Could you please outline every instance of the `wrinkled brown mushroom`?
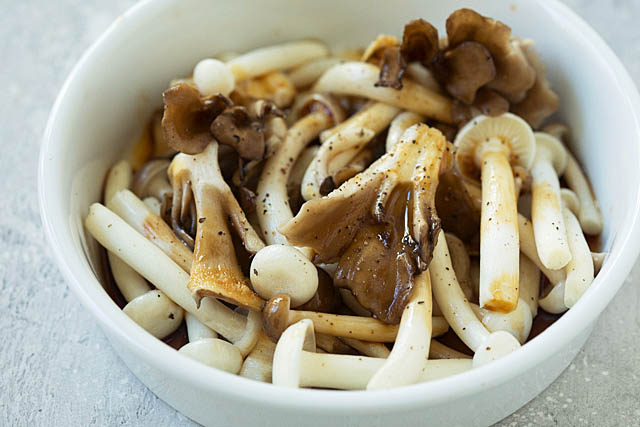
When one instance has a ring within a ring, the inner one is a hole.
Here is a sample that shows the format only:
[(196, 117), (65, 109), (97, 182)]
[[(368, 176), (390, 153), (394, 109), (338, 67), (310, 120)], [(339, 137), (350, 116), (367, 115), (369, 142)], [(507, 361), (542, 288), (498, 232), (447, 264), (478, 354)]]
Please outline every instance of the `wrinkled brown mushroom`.
[(165, 108), (162, 123), (164, 139), (171, 148), (187, 154), (197, 154), (203, 151), (213, 138), (209, 129), (212, 121), (228, 107), (232, 104), (228, 99), (221, 95), (215, 95), (202, 99), (197, 89), (188, 84), (181, 83), (170, 88), (163, 93), (163, 99)]
[(467, 191), (463, 180), (456, 168), (452, 168), (440, 176), (439, 184), (437, 188), (435, 203), (437, 211), (442, 220), (442, 225), (444, 230), (454, 234), (464, 241), (470, 241), (473, 237), (479, 233), (480, 219), (479, 213), (475, 208), (472, 200)]
[(262, 309), (263, 301), (249, 288), (249, 281), (244, 275), (237, 259), (231, 233), (232, 229), (240, 237), (246, 250), (250, 253), (254, 253), (263, 248), (264, 244), (249, 222), (222, 176), (218, 163), (218, 144), (213, 140), (202, 153), (192, 156), (182, 153), (174, 158), (168, 171), (174, 190), (174, 203), (180, 203), (180, 198), (191, 194), (195, 202), (197, 218), (197, 230), (195, 242), (193, 263), (188, 287), (198, 302), (203, 297), (210, 296), (222, 299), (234, 304), (257, 310)]
[(485, 115), (493, 117), (499, 116), (509, 111), (509, 102), (503, 97), (495, 91), (483, 87), (477, 91), (473, 105), (467, 105), (460, 101), (456, 100), (452, 103), (451, 112), (453, 122), (460, 127), (464, 126), (468, 122), (475, 117), (481, 115)]
[(495, 65), (496, 73), (495, 78), (487, 84), (488, 88), (495, 90), (512, 102), (519, 102), (524, 98), (528, 90), (535, 84), (536, 72), (528, 62), (521, 48), (519, 40), (512, 38), (510, 28), (501, 22), (485, 17), (470, 9), (460, 9), (451, 14), (447, 20), (446, 27), (448, 38), (448, 49), (454, 49), (465, 42), (474, 41), (483, 45), (490, 53)]
[(512, 105), (511, 111), (525, 119), (536, 130), (543, 122), (547, 118), (557, 111), (559, 107), (559, 99), (556, 93), (552, 89), (549, 82), (546, 77), (546, 68), (535, 48), (535, 43), (531, 40), (526, 40), (522, 42), (522, 47), (529, 62), (536, 71), (536, 80), (534, 85), (527, 93), (526, 97), (519, 103)]
[(365, 170), (325, 197), (305, 203), (297, 216), (279, 228), (291, 244), (311, 247), (316, 252), (314, 263), (340, 262), (334, 280), (336, 286), (349, 288), (360, 303), (382, 321), (397, 324), (412, 287), (414, 275), (425, 269), (430, 260), (435, 237), (440, 227), (440, 221), (436, 213), (434, 198), (440, 172), (449, 166), (449, 145), (440, 132), (420, 123), (409, 128), (395, 147)]
[(477, 91), (486, 84), (492, 81), (496, 75), (496, 68), (489, 50), (483, 45), (474, 41), (465, 41), (457, 46), (444, 52), (439, 59), (436, 65), (436, 70), (437, 74), (444, 83), (445, 89), (455, 98), (465, 104), (469, 105), (473, 103), (475, 99)]

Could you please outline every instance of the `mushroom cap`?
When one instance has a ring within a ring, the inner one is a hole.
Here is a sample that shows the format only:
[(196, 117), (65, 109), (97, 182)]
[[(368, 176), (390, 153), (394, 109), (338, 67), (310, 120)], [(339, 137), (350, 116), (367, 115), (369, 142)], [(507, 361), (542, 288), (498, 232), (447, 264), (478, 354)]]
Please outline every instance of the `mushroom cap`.
[(241, 354), (237, 347), (230, 343), (217, 338), (205, 338), (197, 341), (188, 343), (179, 349), (179, 353), (198, 361), (208, 366), (216, 368), (236, 375), (240, 370), (242, 365), (243, 359)]
[(225, 63), (217, 59), (208, 58), (202, 60), (194, 67), (193, 76), (193, 80), (199, 92), (204, 96), (210, 96), (219, 93), (227, 97), (233, 91), (235, 84), (235, 77)]
[(298, 322), (288, 327), (279, 339), (274, 353), (273, 364), (272, 381), (274, 385), (289, 387), (298, 387), (300, 383), (300, 379), (301, 359), (303, 351), (314, 352), (316, 351), (315, 335), (312, 321), (308, 319), (303, 319)]
[(282, 334), (288, 326), (291, 301), (290, 297), (286, 294), (279, 294), (270, 299), (264, 306), (262, 314), (262, 322), (265, 333), (275, 342), (277, 342)]
[(256, 253), (252, 261), (250, 271), (250, 279), (254, 290), (266, 301), (279, 294), (289, 294), (291, 301), (291, 306), (296, 307), (302, 305), (311, 299), (317, 291), (318, 285), (318, 275), (315, 267), (304, 254), (294, 247), (281, 244), (274, 244), (265, 247)]
[(559, 176), (563, 175), (567, 162), (567, 156), (566, 151), (562, 143), (557, 138), (550, 134), (542, 132), (535, 132), (534, 134), (536, 142), (536, 157), (542, 155), (546, 150), (551, 156), (551, 161), (554, 168)]
[(360, 60), (366, 62), (372, 59), (378, 59), (379, 56), (385, 49), (399, 46), (400, 43), (398, 39), (394, 36), (384, 34), (380, 34), (368, 45), (362, 56)]
[(569, 208), (573, 213), (577, 215), (580, 209), (580, 203), (579, 199), (575, 193), (571, 190), (566, 188), (562, 188), (560, 192), (561, 197), (563, 204)]
[(170, 299), (161, 290), (152, 290), (137, 297), (128, 303), (123, 309), (126, 314), (140, 326), (157, 338), (161, 339), (167, 336), (176, 330), (182, 322), (184, 315), (184, 310)]
[(535, 154), (535, 140), (534, 135), (528, 123), (516, 115), (508, 113), (495, 117), (477, 116), (459, 131), (455, 141), (456, 150), (456, 159), (459, 171), (465, 178), (478, 180), (480, 176), (481, 158), (475, 154), (480, 144), (492, 138), (497, 138), (505, 144), (509, 150), (509, 159), (512, 165), (516, 164), (530, 170)]

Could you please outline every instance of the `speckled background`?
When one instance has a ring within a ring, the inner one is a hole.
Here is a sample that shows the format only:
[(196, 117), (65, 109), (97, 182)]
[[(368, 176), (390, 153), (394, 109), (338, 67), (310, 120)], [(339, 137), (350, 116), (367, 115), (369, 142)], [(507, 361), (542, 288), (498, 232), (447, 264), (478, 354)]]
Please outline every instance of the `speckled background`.
[[(4, 177), (0, 186), (0, 425), (64, 426), (89, 425), (193, 425), (190, 421), (154, 396), (128, 370), (116, 355), (89, 313), (83, 309), (71, 293), (55, 265), (41, 228), (36, 195), (37, 154), (48, 113), (65, 77), (81, 54), (133, 0), (101, 1), (94, 0), (20, 1), (0, 0), (0, 76), (2, 99), (0, 103), (0, 169)], [(640, 269), (638, 264), (617, 297), (604, 313), (586, 347), (557, 381), (533, 401), (498, 425), (504, 426), (553, 426), (557, 425), (640, 426), (640, 291), (637, 285)], [(640, 0), (565, 0), (569, 5), (594, 26), (621, 58), (636, 82), (640, 81)]]

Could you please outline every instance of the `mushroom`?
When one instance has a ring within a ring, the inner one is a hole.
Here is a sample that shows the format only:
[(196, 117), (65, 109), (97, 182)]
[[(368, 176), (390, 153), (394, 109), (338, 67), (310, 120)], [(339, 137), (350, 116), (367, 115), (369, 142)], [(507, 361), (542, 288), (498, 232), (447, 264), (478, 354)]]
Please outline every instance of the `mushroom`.
[[(172, 301), (160, 290), (151, 290), (145, 279), (123, 261), (112, 251), (108, 251), (108, 257), (114, 280), (128, 304), (122, 309), (131, 319), (148, 332), (154, 336), (161, 339), (174, 332), (182, 322), (184, 311)], [(121, 161), (111, 168), (107, 177), (105, 185), (105, 201), (108, 206), (112, 206), (115, 197), (119, 191), (126, 190), (131, 182), (131, 165), (126, 161)]]
[(218, 334), (210, 328), (198, 320), (197, 317), (190, 313), (186, 313), (185, 320), (189, 342), (194, 342), (198, 341), (202, 339), (213, 338), (218, 338)]
[(194, 342), (184, 345), (178, 352), (190, 358), (198, 361), (208, 366), (216, 368), (236, 375), (241, 369), (243, 361), (241, 353), (236, 346), (226, 341), (216, 338), (205, 338)]
[(250, 272), (250, 278), (253, 289), (260, 296), (267, 301), (278, 294), (284, 293), (289, 296), (293, 307), (297, 307), (312, 299), (318, 288), (318, 273), (316, 268), (303, 253), (291, 246), (279, 244), (266, 246), (255, 254), (251, 263)]
[(329, 313), (336, 313), (339, 309), (342, 303), (340, 295), (337, 288), (334, 287), (332, 277), (321, 268), (317, 268), (316, 271), (317, 272), (318, 284), (316, 292), (307, 302), (297, 307), (299, 310)]
[[(330, 167), (339, 169), (347, 164), (351, 160), (378, 134), (385, 129), (397, 114), (399, 110), (395, 107), (380, 103), (374, 103), (364, 108), (341, 124), (339, 130), (331, 129), (331, 136), (323, 141), (314, 159), (305, 172), (301, 187), (302, 196), (306, 200), (315, 199), (327, 194), (334, 189), (335, 184), (332, 180), (328, 189), (324, 190), (327, 180), (331, 180)], [(341, 159), (339, 164), (335, 164), (336, 158), (342, 154), (348, 154), (346, 159)]]
[(519, 298), (527, 304), (531, 311), (532, 318), (535, 318), (538, 312), (538, 305), (540, 281), (540, 271), (532, 261), (526, 256), (521, 253), (520, 258), (519, 273), (520, 271), (519, 290)]
[[(331, 314), (297, 310), (290, 310), (290, 298), (285, 294), (280, 294), (268, 301), (263, 310), (263, 329), (272, 340), (277, 341), (286, 328), (302, 319), (307, 319), (312, 321), (317, 332), (333, 336), (352, 338), (372, 342), (395, 342), (398, 331), (398, 325), (389, 325), (373, 318), (356, 316)], [(433, 336), (440, 336), (448, 330), (448, 325), (442, 318), (433, 317)]]
[(405, 309), (402, 314), (397, 336), (390, 354), (383, 365), (376, 371), (367, 384), (367, 390), (384, 389), (417, 383), (426, 369), (431, 338), (432, 322), (432, 307), (431, 284), (428, 270), (419, 274), (415, 279), (415, 284)]
[(272, 72), (294, 67), (313, 59), (326, 56), (328, 52), (326, 46), (320, 43), (312, 41), (297, 41), (256, 49), (241, 55), (228, 55), (221, 59), (229, 59), (226, 63), (218, 59), (207, 58), (200, 61), (194, 68), (193, 77), (194, 83), (203, 96), (208, 96), (220, 93), (226, 96), (232, 92), (237, 83), (251, 78), (265, 75)]
[(391, 122), (387, 133), (386, 146), (386, 152), (390, 151), (400, 140), (403, 133), (410, 127), (421, 122), (425, 119), (423, 117), (415, 113), (409, 111), (405, 111), (397, 115)]
[(474, 351), (473, 363), (474, 367), (483, 365), (499, 358), (519, 348), (520, 344), (514, 336), (504, 331), (491, 332), (479, 321), (464, 294), (454, 272), (446, 240), (444, 233), (440, 233), (434, 250), (433, 257), (429, 268), (434, 297), (443, 313), (444, 317), (458, 336), (468, 347)]
[(285, 108), (290, 106), (293, 102), (296, 95), (296, 90), (293, 84), (289, 79), (287, 75), (280, 71), (274, 71), (264, 75), (237, 83), (234, 91), (231, 96), (235, 103), (243, 105), (256, 100), (264, 100), (269, 101), (279, 108)]
[(532, 209), (531, 213), (537, 251), (542, 262), (547, 268), (555, 270), (563, 268), (572, 258), (567, 241), (567, 233), (563, 216), (560, 197), (560, 186), (558, 176), (563, 174), (566, 164), (566, 152), (560, 141), (548, 134), (536, 131), (535, 135), (536, 145), (535, 157), (531, 170), (531, 175), (533, 180), (532, 203)]
[(318, 58), (304, 63), (290, 70), (287, 74), (289, 79), (296, 89), (306, 88), (313, 84), (323, 73), (333, 66), (344, 62), (343, 59), (336, 57), (328, 57), (324, 58)]
[[(442, 220), (442, 225), (444, 230), (455, 235), (464, 241), (469, 242), (478, 235), (480, 226), (481, 198), (481, 190), (473, 184), (466, 183), (455, 166), (441, 175), (436, 193), (436, 208)], [(472, 198), (467, 187), (477, 191), (476, 203)]]
[[(429, 261), (433, 238), (440, 226), (434, 207), (434, 194), (440, 172), (448, 167), (450, 147), (439, 131), (421, 124), (410, 127), (393, 150), (380, 158), (365, 171), (357, 175), (325, 197), (305, 202), (298, 215), (280, 228), (291, 244), (310, 247), (315, 251), (314, 263), (329, 263), (340, 261), (334, 279), (336, 286), (349, 288), (363, 307), (385, 322), (397, 324), (410, 292), (414, 275), (425, 268)], [(412, 211), (412, 222), (403, 223), (407, 211)]]
[(546, 77), (546, 68), (538, 53), (536, 52), (533, 40), (528, 39), (522, 41), (520, 44), (529, 63), (536, 70), (536, 79), (534, 84), (528, 92), (523, 100), (511, 106), (511, 111), (524, 119), (535, 129), (539, 128), (545, 119), (557, 111), (559, 107), (559, 99), (556, 93), (552, 90), (549, 82)]
[[(574, 191), (578, 198), (580, 203), (580, 209), (578, 217), (584, 233), (590, 235), (597, 235), (601, 233), (603, 225), (602, 215), (587, 178), (575, 157), (567, 149), (567, 164), (563, 175), (569, 188)], [(567, 127), (561, 124), (553, 124), (544, 128), (544, 131), (551, 134), (557, 138), (566, 142), (569, 131)]]
[(564, 303), (569, 309), (573, 306), (588, 288), (594, 280), (594, 264), (589, 246), (584, 236), (578, 220), (576, 214), (579, 210), (579, 201), (575, 193), (567, 189), (562, 189), (563, 214), (566, 226), (569, 247), (572, 257), (565, 269), (567, 274), (566, 278), (564, 296)]
[(435, 119), (445, 123), (452, 123), (451, 114), (451, 103), (450, 99), (428, 88), (422, 86), (406, 78), (404, 79), (402, 89), (397, 90), (392, 88), (374, 86), (378, 79), (379, 69), (375, 65), (359, 62), (349, 62), (337, 65), (327, 70), (314, 86), (314, 92), (328, 92), (338, 94), (360, 96), (408, 110), (429, 118)]
[[(372, 377), (388, 359), (361, 356), (326, 354), (316, 353), (313, 323), (307, 320), (302, 320), (287, 329), (277, 344), (273, 362), (273, 384), (286, 387), (316, 387), (340, 389), (364, 389)], [(429, 381), (466, 371), (471, 368), (471, 361), (468, 359), (428, 360), (419, 382)]]
[(470, 259), (463, 242), (456, 236), (450, 233), (445, 233), (447, 245), (451, 259), (451, 263), (455, 274), (466, 298), (470, 301), (473, 300), (473, 288), (470, 279)]
[(302, 196), (301, 191), (302, 183), (307, 169), (314, 159), (319, 149), (319, 145), (312, 145), (303, 150), (293, 166), (287, 184), (287, 193), (289, 196), (289, 202), (292, 212), (297, 212), (305, 200)]
[(419, 62), (413, 62), (408, 64), (406, 70), (406, 75), (411, 79), (420, 85), (425, 87), (437, 93), (444, 94), (443, 90), (439, 83), (430, 70)]
[(503, 95), (511, 102), (520, 102), (526, 95), (528, 90), (534, 85), (536, 77), (536, 71), (529, 63), (521, 47), (521, 41), (512, 37), (510, 28), (501, 22), (485, 17), (470, 9), (459, 9), (451, 14), (446, 21), (446, 27), (448, 38), (448, 49), (454, 49), (466, 42), (473, 41), (482, 45), (488, 50), (495, 65), (495, 78), (486, 84), (487, 88), (495, 90)]
[(190, 276), (161, 250), (130, 226), (122, 219), (99, 203), (95, 203), (90, 206), (89, 213), (85, 219), (85, 226), (91, 235), (106, 249), (115, 253), (133, 269), (163, 292), (173, 301), (188, 312), (194, 315), (203, 323), (232, 342), (240, 341), (245, 334), (247, 321), (245, 317), (231, 310), (227, 306), (213, 298), (203, 298), (198, 308), (187, 286)]
[(263, 331), (260, 331), (256, 345), (244, 360), (242, 367), (239, 373), (240, 376), (263, 382), (271, 382), (272, 378), (272, 365), (276, 344), (269, 339)]
[(539, 298), (539, 306), (545, 311), (552, 314), (559, 314), (563, 313), (569, 309), (564, 303), (565, 287), (565, 282), (561, 282), (551, 288), (545, 295)]
[(429, 359), (472, 359), (472, 357), (464, 353), (460, 352), (445, 345), (436, 340), (432, 339), (430, 344)]
[(135, 195), (130, 191), (125, 189), (115, 194), (112, 198), (108, 207), (138, 232), (148, 239), (166, 254), (186, 272), (190, 273), (193, 262), (193, 254), (175, 235), (172, 230), (158, 215), (154, 213)]
[(452, 104), (451, 111), (452, 119), (455, 125), (461, 127), (471, 120), (475, 117), (481, 115), (486, 115), (494, 117), (499, 116), (509, 111), (509, 102), (503, 97), (495, 91), (483, 87), (478, 90), (475, 97), (475, 101), (470, 105), (465, 104), (455, 99)]
[(387, 358), (391, 352), (386, 345), (382, 343), (369, 342), (350, 338), (341, 337), (339, 339), (348, 345), (362, 354), (366, 356), (382, 358)]
[[(315, 333), (315, 337), (317, 349), (321, 349), (327, 353), (336, 354), (356, 354), (353, 347), (348, 345), (338, 338), (334, 336), (319, 333)], [(385, 344), (379, 344), (383, 346)]]
[(594, 273), (597, 274), (600, 270), (603, 264), (607, 254), (606, 252), (592, 252), (592, 256), (594, 267)]
[(161, 212), (162, 205), (160, 201), (154, 197), (150, 196), (143, 199), (143, 202), (147, 207), (150, 211), (159, 216)]
[(343, 288), (339, 288), (338, 290), (341, 298), (345, 305), (354, 313), (359, 316), (368, 317), (372, 316), (371, 312), (365, 309), (358, 301), (350, 290)]
[(489, 51), (483, 44), (473, 41), (465, 41), (450, 49), (445, 50), (439, 57), (435, 68), (436, 72), (449, 94), (465, 104), (470, 105), (474, 103), (477, 91), (496, 77), (496, 67)]
[(478, 116), (459, 131), (455, 141), (457, 166), (463, 177), (470, 179), (477, 179), (479, 174), (482, 181), (482, 200), (480, 254), (480, 306), (497, 311), (508, 312), (516, 308), (518, 297), (518, 259), (519, 253), (517, 211), (513, 174), (511, 163), (530, 168), (534, 158), (535, 148), (535, 139), (530, 127), (524, 120), (510, 113), (506, 113), (498, 117)]
[(210, 143), (202, 153), (194, 155), (178, 154), (171, 162), (169, 173), (174, 190), (174, 205), (178, 194), (182, 194), (186, 188), (190, 188), (194, 197), (198, 219), (196, 240), (190, 279), (188, 285), (197, 301), (204, 296), (220, 298), (237, 305), (258, 310), (262, 308), (263, 300), (253, 292), (237, 261), (235, 250), (230, 233), (230, 227), (238, 234), (246, 250), (252, 254), (263, 248), (264, 244), (249, 222), (222, 176), (218, 163), (218, 145), (215, 141)]
[(491, 332), (504, 331), (509, 333), (515, 337), (521, 344), (525, 343), (531, 330), (533, 319), (530, 307), (522, 298), (519, 298), (518, 303), (515, 309), (508, 313), (498, 312), (481, 308), (475, 304), (471, 304), (471, 308), (480, 320), (487, 328)]
[(341, 109), (333, 99), (323, 95), (315, 94), (307, 97), (298, 107), (297, 115), (302, 116), (288, 131), (283, 143), (279, 148), (267, 161), (261, 174), (257, 189), (257, 216), (267, 244), (288, 244), (287, 239), (279, 232), (278, 227), (294, 217), (288, 202), (287, 183), (294, 163), (309, 142), (316, 138), (321, 131), (343, 120), (343, 114)]

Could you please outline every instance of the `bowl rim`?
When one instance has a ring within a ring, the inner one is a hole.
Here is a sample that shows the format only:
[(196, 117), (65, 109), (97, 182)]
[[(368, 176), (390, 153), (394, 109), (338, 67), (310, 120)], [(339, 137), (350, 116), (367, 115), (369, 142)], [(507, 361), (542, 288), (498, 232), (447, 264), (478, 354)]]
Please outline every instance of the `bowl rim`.
[[(130, 351), (150, 365), (172, 377), (181, 378), (199, 389), (217, 393), (223, 393), (251, 404), (287, 409), (300, 409), (308, 411), (325, 411), (328, 406), (339, 413), (355, 415), (364, 411), (368, 414), (407, 410), (423, 406), (431, 406), (497, 386), (543, 362), (580, 334), (584, 329), (572, 325), (592, 325), (624, 282), (640, 251), (640, 191), (636, 196), (632, 212), (625, 219), (628, 232), (619, 234), (615, 237), (621, 240), (619, 256), (608, 259), (594, 283), (607, 282), (610, 286), (591, 286), (580, 302), (540, 335), (515, 352), (497, 362), (457, 375), (429, 382), (389, 390), (348, 392), (325, 390), (276, 388), (270, 384), (262, 383), (204, 366), (182, 355), (144, 331), (123, 313), (101, 289), (82, 285), (88, 281), (99, 282), (89, 269), (63, 255), (73, 248), (72, 237), (62, 232), (65, 220), (60, 212), (63, 201), (52, 198), (48, 189), (55, 180), (50, 179), (57, 171), (46, 160), (58, 144), (56, 130), (70, 88), (104, 46), (112, 42), (124, 21), (139, 19), (152, 11), (172, 4), (172, 0), (143, 0), (118, 17), (80, 58), (67, 78), (51, 110), (40, 151), (38, 171), (38, 193), (40, 214), (44, 230), (58, 265), (68, 283), (83, 305), (95, 316), (101, 327), (126, 345)], [(580, 32), (607, 63), (617, 77), (616, 82), (625, 101), (631, 108), (637, 137), (640, 133), (640, 96), (630, 76), (612, 50), (590, 26), (567, 6), (555, 0), (537, 3), (541, 8), (562, 15), (567, 22), (567, 27)]]

